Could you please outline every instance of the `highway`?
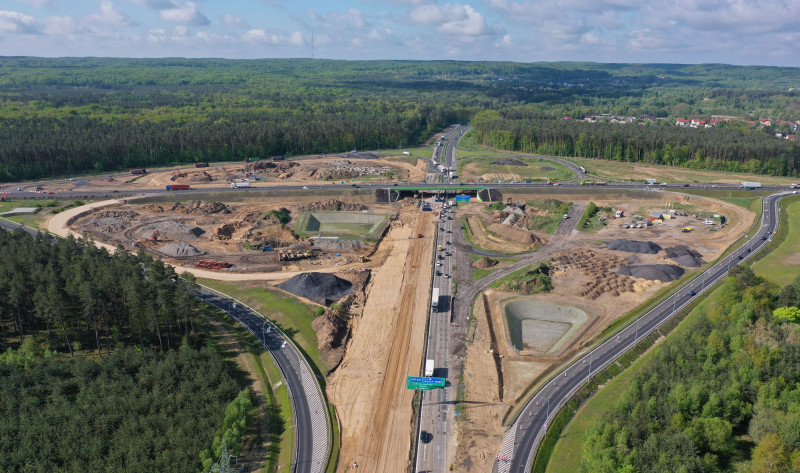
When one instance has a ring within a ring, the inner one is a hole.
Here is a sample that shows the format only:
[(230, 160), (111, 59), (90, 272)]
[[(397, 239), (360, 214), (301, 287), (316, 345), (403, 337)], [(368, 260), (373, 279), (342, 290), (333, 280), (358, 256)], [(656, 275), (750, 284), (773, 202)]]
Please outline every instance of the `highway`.
[(290, 339), (267, 319), (257, 312), (244, 304), (202, 285), (197, 297), (230, 315), (246, 328), (259, 340), (278, 366), (288, 390), (294, 416), (294, 423), (286, 429), (292, 431), (295, 446), (292, 471), (299, 473), (322, 473), (327, 465), (327, 457), (330, 445), (327, 412), (324, 399), (310, 366)]
[(549, 423), (558, 411), (588, 380), (618, 358), (687, 305), (693, 298), (697, 297), (726, 275), (732, 266), (744, 262), (756, 252), (778, 228), (777, 210), (778, 200), (789, 193), (769, 195), (762, 200), (763, 214), (762, 224), (755, 234), (749, 235), (743, 246), (715, 264), (694, 280), (614, 336), (580, 357), (570, 365), (553, 375), (536, 393), (521, 412), (507, 433), (502, 446), (496, 457), (493, 472), (498, 473), (526, 473), (530, 471), (535, 454)]

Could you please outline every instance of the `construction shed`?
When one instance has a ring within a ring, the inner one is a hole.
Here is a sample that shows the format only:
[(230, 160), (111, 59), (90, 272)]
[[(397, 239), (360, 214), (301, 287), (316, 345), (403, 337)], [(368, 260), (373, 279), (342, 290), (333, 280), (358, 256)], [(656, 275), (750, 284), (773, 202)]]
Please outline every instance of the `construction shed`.
[(652, 211), (649, 216), (649, 221), (654, 222), (663, 220), (663, 213), (660, 211)]

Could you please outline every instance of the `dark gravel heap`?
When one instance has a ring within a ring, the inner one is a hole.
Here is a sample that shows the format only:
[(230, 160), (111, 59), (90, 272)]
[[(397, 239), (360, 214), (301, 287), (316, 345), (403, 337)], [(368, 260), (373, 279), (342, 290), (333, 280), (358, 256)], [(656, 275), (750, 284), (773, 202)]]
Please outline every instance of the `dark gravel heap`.
[(627, 265), (621, 266), (618, 271), (619, 274), (650, 280), (658, 280), (662, 282), (670, 282), (678, 279), (684, 274), (685, 270), (679, 266), (666, 264), (657, 264), (653, 265), (637, 265), (639, 266)]
[(497, 165), (516, 166), (528, 166), (527, 164), (518, 160), (510, 158), (506, 158), (496, 161), (495, 161), (491, 163)]
[(608, 243), (607, 245), (608, 249), (634, 253), (651, 254), (656, 254), (663, 249), (656, 243), (649, 241), (639, 241), (623, 239), (618, 239)]
[(683, 266), (690, 267), (698, 267), (705, 263), (701, 256), (701, 254), (684, 245), (677, 245), (679, 246), (665, 248), (668, 258)]
[(540, 168), (540, 169), (544, 171), (548, 171), (555, 170), (555, 168), (553, 167), (548, 166), (544, 166)]
[(327, 305), (338, 300), (348, 294), (352, 286), (352, 283), (329, 273), (322, 273), (312, 272), (297, 275), (286, 281), (277, 285), (277, 287), (298, 296), (303, 297), (323, 305)]

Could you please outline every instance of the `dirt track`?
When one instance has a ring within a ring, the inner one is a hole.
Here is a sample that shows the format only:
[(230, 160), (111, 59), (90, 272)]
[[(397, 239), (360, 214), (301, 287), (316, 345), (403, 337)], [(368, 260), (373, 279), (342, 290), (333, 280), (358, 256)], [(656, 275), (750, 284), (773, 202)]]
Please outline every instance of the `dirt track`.
[(401, 227), (393, 227), (388, 235), (394, 246), (384, 265), (375, 274), (368, 294), (363, 317), (359, 320), (342, 364), (332, 377), (328, 385), (329, 396), (335, 405), (342, 424), (342, 439), (339, 472), (403, 472), (407, 470), (411, 439), (411, 404), (414, 392), (405, 389), (405, 376), (417, 375), (421, 366), (431, 273), (428, 261), (433, 250), (433, 238), (408, 238), (419, 233), (432, 236), (433, 224), (429, 217), (423, 215)]

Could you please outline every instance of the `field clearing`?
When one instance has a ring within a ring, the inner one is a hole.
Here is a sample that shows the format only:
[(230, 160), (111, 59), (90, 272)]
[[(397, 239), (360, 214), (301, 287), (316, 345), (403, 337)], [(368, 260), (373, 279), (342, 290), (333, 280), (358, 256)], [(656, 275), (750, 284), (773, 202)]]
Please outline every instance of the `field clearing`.
[(257, 310), (271, 320), (290, 336), (305, 353), (320, 373), (325, 374), (327, 370), (321, 360), (315, 331), (311, 328), (311, 324), (318, 315), (316, 307), (305, 303), (294, 297), (285, 295), (278, 291), (260, 286), (256, 283), (231, 283), (209, 280), (198, 279), (198, 283), (202, 284), (229, 295), (243, 302)]
[(375, 151), (374, 154), (381, 156), (395, 156), (400, 155), (404, 152), (408, 152), (412, 157), (415, 156), (425, 157), (430, 159), (432, 157), (433, 147), (431, 146), (429, 147), (405, 148), (395, 150), (385, 151)]
[(478, 157), (467, 160), (459, 160), (458, 165), (458, 172), (461, 179), (491, 181), (500, 179), (504, 181), (517, 180), (553, 180), (558, 181), (571, 179), (576, 176), (565, 166), (556, 162), (536, 157), (523, 157), (515, 156), (513, 159), (527, 165), (512, 165), (492, 164), (497, 161), (498, 157)]
[(644, 179), (653, 178), (659, 182), (665, 182), (733, 184), (737, 185), (744, 181), (753, 181), (760, 182), (765, 185), (788, 185), (797, 181), (797, 178), (772, 176), (688, 169), (668, 166), (637, 163), (632, 163), (576, 157), (571, 157), (566, 159), (586, 169), (589, 174), (612, 181), (637, 181), (644, 182)]
[(792, 282), (800, 273), (800, 199), (793, 197), (785, 206), (781, 218), (781, 225), (787, 225), (787, 233), (785, 239), (765, 257), (753, 263), (751, 267), (756, 274), (766, 278), (780, 285), (786, 285)]
[[(562, 432), (554, 448), (546, 469), (546, 473), (574, 473), (580, 471), (584, 434), (591, 425), (603, 419), (606, 413), (614, 409), (618, 401), (628, 389), (634, 377), (648, 368), (648, 361), (656, 350), (662, 349), (657, 345), (638, 359), (628, 368), (611, 380), (581, 406)], [(710, 303), (716, 296), (715, 290), (702, 302), (671, 332), (670, 336), (680, 336), (685, 335), (687, 325), (686, 320), (699, 317)]]
[(460, 159), (478, 156), (506, 156), (519, 154), (518, 152), (514, 152), (495, 149), (479, 144), (474, 141), (474, 135), (472, 131), (470, 131), (462, 137), (456, 150), (456, 159)]
[(392, 157), (386, 158), (387, 161), (394, 162), (400, 162), (408, 164), (416, 167), (418, 162), (418, 158), (413, 156), (401, 156), (399, 157)]

